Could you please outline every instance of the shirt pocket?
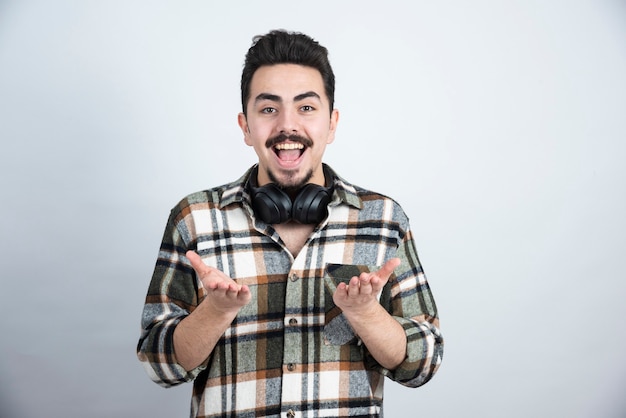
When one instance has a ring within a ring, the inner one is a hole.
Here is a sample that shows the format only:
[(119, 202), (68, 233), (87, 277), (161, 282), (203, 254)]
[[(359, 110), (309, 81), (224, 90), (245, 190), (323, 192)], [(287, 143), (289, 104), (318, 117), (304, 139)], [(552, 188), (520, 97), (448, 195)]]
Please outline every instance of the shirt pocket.
[(339, 264), (332, 264), (330, 263), (326, 265), (324, 276), (325, 296), (325, 315), (324, 336), (326, 341), (333, 345), (356, 344), (360, 344), (360, 340), (343, 314), (341, 309), (334, 304), (333, 297), (337, 287), (342, 282), (348, 284), (351, 278), (365, 272), (367, 273), (376, 271), (381, 267), (375, 266)]

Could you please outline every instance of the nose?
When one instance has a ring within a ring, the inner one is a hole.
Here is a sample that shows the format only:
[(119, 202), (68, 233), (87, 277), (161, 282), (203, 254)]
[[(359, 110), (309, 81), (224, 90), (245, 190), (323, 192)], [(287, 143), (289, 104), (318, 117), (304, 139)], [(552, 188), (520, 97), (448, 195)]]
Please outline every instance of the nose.
[(289, 109), (283, 109), (280, 113), (277, 126), (277, 130), (281, 133), (288, 135), (292, 134), (297, 133), (299, 128), (298, 121), (297, 113), (293, 110)]

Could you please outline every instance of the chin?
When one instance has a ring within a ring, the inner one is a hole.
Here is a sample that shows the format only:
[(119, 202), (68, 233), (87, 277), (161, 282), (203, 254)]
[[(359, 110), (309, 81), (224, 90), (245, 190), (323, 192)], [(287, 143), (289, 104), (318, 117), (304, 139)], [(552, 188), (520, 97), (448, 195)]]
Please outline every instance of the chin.
[(294, 190), (298, 190), (308, 183), (313, 176), (313, 170), (309, 170), (305, 175), (297, 175), (300, 174), (296, 171), (281, 171), (281, 176), (277, 176), (274, 172), (268, 170), (268, 176), (271, 182), (275, 183), (281, 188), (287, 191)]

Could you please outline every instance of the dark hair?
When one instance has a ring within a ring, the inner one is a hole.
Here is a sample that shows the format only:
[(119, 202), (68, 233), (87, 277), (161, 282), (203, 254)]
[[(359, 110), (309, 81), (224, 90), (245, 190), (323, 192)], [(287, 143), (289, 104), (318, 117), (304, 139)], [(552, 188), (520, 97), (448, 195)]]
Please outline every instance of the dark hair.
[(334, 104), (335, 77), (328, 58), (328, 50), (310, 37), (301, 33), (282, 30), (273, 30), (267, 34), (255, 36), (252, 45), (246, 55), (241, 81), (241, 95), (243, 114), (247, 113), (247, 104), (250, 94), (250, 84), (255, 71), (262, 66), (281, 64), (296, 64), (316, 68), (321, 74), (331, 111), (333, 110)]

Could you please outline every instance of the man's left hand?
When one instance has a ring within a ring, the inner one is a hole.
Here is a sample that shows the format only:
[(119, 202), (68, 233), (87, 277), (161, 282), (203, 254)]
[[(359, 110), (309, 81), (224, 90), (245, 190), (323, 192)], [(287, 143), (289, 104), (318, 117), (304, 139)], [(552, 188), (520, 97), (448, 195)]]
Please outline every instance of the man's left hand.
[(338, 286), (333, 296), (333, 300), (336, 305), (344, 311), (362, 312), (366, 312), (378, 303), (378, 295), (396, 267), (398, 267), (401, 262), (399, 258), (392, 258), (385, 263), (378, 271), (371, 273), (362, 273), (358, 276), (352, 277), (348, 284), (342, 282)]

